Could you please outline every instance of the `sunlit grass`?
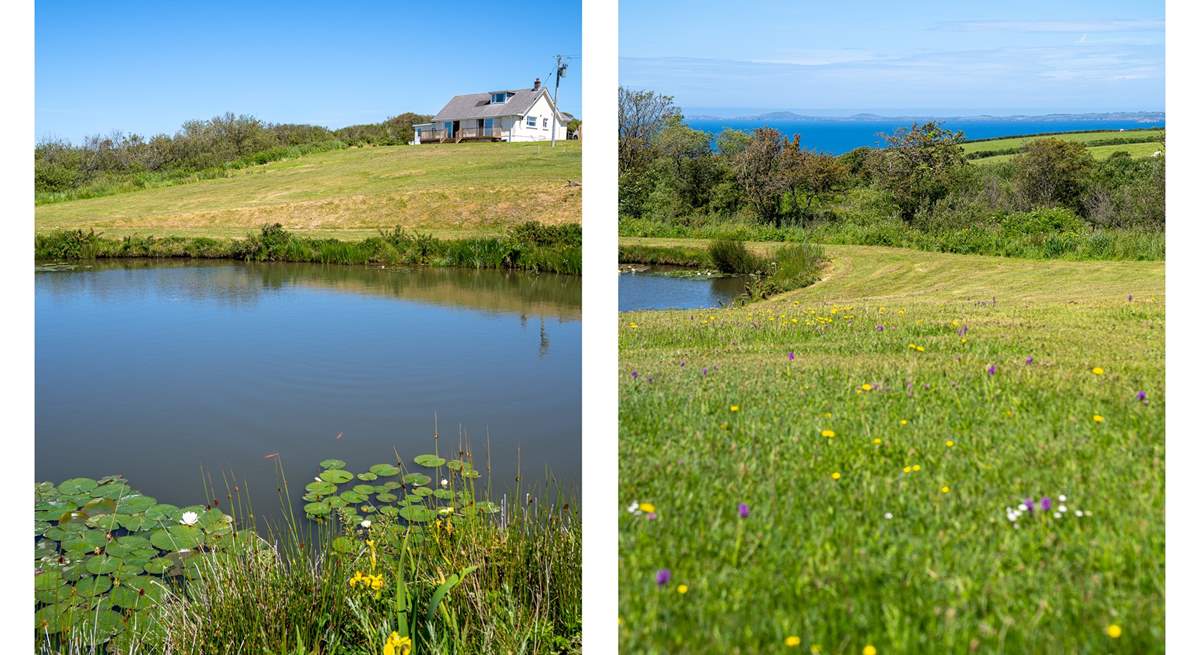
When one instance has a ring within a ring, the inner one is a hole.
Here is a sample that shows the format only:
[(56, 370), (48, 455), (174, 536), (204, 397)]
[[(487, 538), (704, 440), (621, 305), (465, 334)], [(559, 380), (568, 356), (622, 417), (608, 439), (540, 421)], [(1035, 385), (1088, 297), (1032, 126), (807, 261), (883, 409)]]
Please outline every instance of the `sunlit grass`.
[[(868, 644), (881, 653), (1000, 652), (1160, 652), (1163, 648), (1163, 365), (1164, 291), (1162, 262), (1041, 262), (829, 245), (827, 277), (813, 286), (739, 309), (623, 314), (620, 335), (620, 580), (622, 645), (631, 652), (770, 652), (795, 647), (827, 653), (861, 653)], [(635, 501), (654, 504), (654, 516), (629, 510)], [(1037, 506), (1033, 512), (1018, 509), (1027, 498)]]

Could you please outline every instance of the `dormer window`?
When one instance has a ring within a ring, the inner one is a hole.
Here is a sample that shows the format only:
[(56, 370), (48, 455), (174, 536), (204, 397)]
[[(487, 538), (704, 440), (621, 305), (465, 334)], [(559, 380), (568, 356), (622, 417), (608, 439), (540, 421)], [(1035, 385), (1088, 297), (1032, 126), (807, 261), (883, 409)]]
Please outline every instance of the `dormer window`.
[(512, 94), (507, 92), (498, 92), (492, 94), (491, 99), (491, 104), (505, 104)]

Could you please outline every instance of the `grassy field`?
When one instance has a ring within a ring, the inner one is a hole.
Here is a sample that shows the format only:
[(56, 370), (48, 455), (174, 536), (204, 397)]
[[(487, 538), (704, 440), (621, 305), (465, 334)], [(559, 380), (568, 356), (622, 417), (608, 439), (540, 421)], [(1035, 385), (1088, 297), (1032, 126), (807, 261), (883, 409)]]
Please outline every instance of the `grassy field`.
[(553, 148), (543, 143), (493, 143), (350, 148), (247, 168), (232, 177), (90, 199), (40, 205), (36, 209), (36, 231), (94, 228), (108, 236), (146, 235), (229, 238), (240, 237), (264, 224), (280, 223), (292, 231), (330, 238), (353, 239), (375, 235), (378, 229), (402, 225), (446, 238), (495, 234), (514, 224), (530, 220), (546, 223), (578, 223), (581, 218), (581, 149), (578, 141), (562, 142)]
[[(1151, 130), (1089, 132), (1083, 133), (1045, 134), (1010, 138), (967, 142), (962, 145), (966, 154), (1008, 150), (1020, 148), (1030, 141), (1037, 139), (1053, 137), (1064, 141), (1081, 143), (1087, 146), (1088, 151), (1095, 159), (1105, 159), (1115, 152), (1125, 151), (1135, 158), (1150, 157), (1155, 151), (1164, 150), (1165, 129), (1155, 129)], [(998, 163), (1012, 159), (1016, 154), (1005, 153), (982, 157), (971, 160), (978, 163)], [(1115, 144), (1110, 142), (1117, 139), (1130, 141), (1127, 143)]]
[(1010, 653), (1154, 653), (1164, 649), (1164, 263), (1033, 261), (859, 246), (827, 246), (824, 279), (812, 286), (738, 309), (626, 313), (620, 316), (620, 631), (623, 648), (631, 652)]

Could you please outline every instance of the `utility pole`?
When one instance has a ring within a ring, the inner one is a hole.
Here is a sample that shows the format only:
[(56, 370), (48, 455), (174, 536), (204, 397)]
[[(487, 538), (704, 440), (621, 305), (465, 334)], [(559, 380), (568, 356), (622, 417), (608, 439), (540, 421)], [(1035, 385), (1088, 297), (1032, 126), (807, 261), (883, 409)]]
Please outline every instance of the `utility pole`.
[(556, 146), (556, 132), (558, 117), (560, 113), (557, 103), (557, 96), (560, 80), (566, 73), (567, 67), (567, 63), (561, 55), (556, 55), (556, 69), (555, 86), (553, 98), (554, 108), (553, 106), (554, 114), (552, 118), (552, 147)]

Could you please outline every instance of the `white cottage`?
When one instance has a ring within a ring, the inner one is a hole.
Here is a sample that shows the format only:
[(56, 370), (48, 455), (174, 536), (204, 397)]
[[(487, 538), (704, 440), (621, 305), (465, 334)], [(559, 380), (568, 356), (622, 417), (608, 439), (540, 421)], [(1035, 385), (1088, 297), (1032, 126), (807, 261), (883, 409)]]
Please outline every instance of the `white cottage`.
[(414, 125), (415, 143), (432, 143), (459, 142), (469, 140), (505, 141), (550, 141), (552, 136), (560, 141), (566, 139), (568, 118), (556, 108), (548, 91), (538, 78), (530, 89), (507, 90), (461, 95), (453, 97), (434, 118), (432, 122)]

